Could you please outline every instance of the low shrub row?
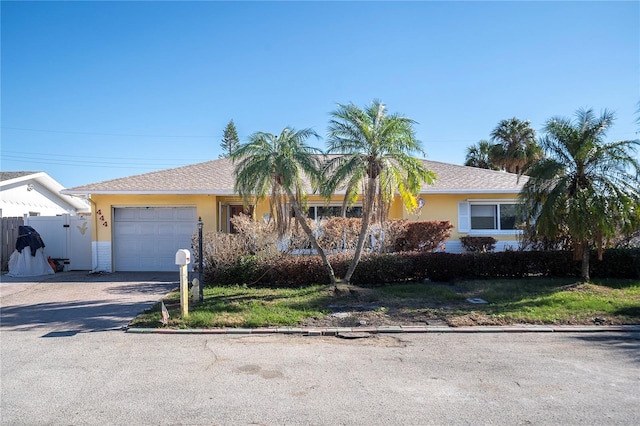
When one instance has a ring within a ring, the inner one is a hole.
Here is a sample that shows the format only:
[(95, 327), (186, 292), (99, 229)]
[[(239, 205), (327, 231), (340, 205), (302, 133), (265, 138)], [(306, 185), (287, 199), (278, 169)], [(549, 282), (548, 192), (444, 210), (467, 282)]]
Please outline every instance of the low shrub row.
[[(573, 260), (572, 253), (565, 251), (510, 251), (490, 253), (466, 253), (458, 254), (439, 252), (434, 253), (417, 252), (375, 253), (364, 255), (352, 277), (352, 285), (371, 286), (392, 282), (411, 281), (429, 279), (433, 281), (452, 281), (458, 279), (539, 276), (580, 276), (580, 263)], [(329, 278), (318, 256), (289, 256), (277, 258), (261, 258), (254, 256), (244, 256), (229, 266), (219, 268), (213, 273), (205, 274), (205, 282), (220, 285), (243, 284), (259, 286), (297, 287), (305, 285), (329, 283)], [(606, 249), (602, 262), (597, 259), (597, 253), (593, 252), (590, 262), (592, 277), (629, 278), (640, 278), (640, 249)], [(337, 277), (344, 276), (350, 261), (350, 255), (345, 253), (329, 256)]]
[(473, 236), (465, 236), (460, 238), (460, 241), (464, 249), (469, 252), (489, 252), (494, 250), (497, 242), (495, 238), (491, 237)]

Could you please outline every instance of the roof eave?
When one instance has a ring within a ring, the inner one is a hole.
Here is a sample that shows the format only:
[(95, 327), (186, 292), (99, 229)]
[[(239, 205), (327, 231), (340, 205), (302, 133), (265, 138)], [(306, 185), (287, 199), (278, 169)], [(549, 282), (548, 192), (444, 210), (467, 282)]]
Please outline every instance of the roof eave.
[(6, 186), (31, 180), (38, 183), (43, 187), (59, 198), (63, 202), (69, 205), (72, 209), (78, 212), (90, 212), (90, 206), (84, 202), (70, 197), (71, 194), (65, 194), (63, 191), (64, 187), (57, 181), (45, 172), (37, 172), (35, 173), (27, 174), (13, 179), (7, 180), (2, 182), (2, 186)]
[(7, 186), (11, 185), (25, 181), (32, 180), (38, 180), (38, 178), (43, 178), (46, 174), (43, 172), (39, 172), (35, 173), (27, 174), (11, 179), (5, 180), (1, 182), (0, 181), (0, 186)]
[(70, 189), (61, 191), (62, 194), (69, 195), (80, 195), (84, 196), (97, 195), (226, 195), (238, 195), (230, 190), (181, 190), (175, 191), (161, 190), (157, 191), (151, 190), (77, 190)]
[(521, 189), (499, 189), (501, 190), (493, 189), (451, 189), (449, 190), (423, 190), (419, 193), (424, 195), (433, 194), (519, 194), (521, 191)]

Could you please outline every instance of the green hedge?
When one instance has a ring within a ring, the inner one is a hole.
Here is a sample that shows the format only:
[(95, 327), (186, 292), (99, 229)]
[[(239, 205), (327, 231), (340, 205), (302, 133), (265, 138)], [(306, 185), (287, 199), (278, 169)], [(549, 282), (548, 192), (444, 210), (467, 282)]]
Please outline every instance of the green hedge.
[[(563, 251), (506, 251), (490, 253), (465, 253), (459, 254), (439, 252), (406, 252), (364, 255), (354, 273), (351, 282), (360, 286), (372, 286), (392, 282), (411, 281), (429, 279), (433, 281), (452, 281), (458, 279), (539, 276), (580, 276), (580, 263), (573, 260), (572, 253)], [(329, 278), (319, 256), (289, 256), (273, 259), (263, 259), (253, 256), (244, 256), (229, 267), (220, 268), (213, 274), (205, 275), (205, 282), (220, 285), (243, 284), (259, 286), (298, 287), (303, 285), (329, 283)], [(628, 278), (640, 278), (640, 249), (605, 249), (602, 262), (598, 260), (595, 252), (591, 254), (590, 265), (591, 277)], [(345, 276), (350, 260), (350, 254), (328, 256), (337, 277)]]

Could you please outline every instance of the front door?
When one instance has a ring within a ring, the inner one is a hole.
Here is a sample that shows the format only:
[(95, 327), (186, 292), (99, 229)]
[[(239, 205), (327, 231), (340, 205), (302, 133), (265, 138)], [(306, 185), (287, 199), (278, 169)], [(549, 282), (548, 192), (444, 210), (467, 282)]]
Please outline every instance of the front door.
[(236, 233), (237, 231), (231, 222), (231, 218), (240, 214), (245, 214), (251, 216), (253, 215), (253, 209), (254, 209), (252, 205), (247, 207), (241, 204), (233, 204), (221, 203), (220, 208), (220, 214), (221, 222), (220, 231), (230, 233)]

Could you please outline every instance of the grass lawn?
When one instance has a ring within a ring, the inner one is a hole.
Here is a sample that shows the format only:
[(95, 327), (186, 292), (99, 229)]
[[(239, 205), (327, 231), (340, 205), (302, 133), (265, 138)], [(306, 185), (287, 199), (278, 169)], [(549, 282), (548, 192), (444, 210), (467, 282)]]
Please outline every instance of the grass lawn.
[[(191, 304), (188, 319), (180, 318), (179, 293), (172, 293), (163, 300), (170, 313), (169, 327), (180, 328), (297, 326), (307, 325), (328, 326), (435, 324), (442, 323), (453, 326), (474, 325), (541, 324), (640, 324), (640, 280), (597, 280), (584, 284), (572, 279), (528, 278), (518, 279), (460, 281), (450, 285), (445, 283), (414, 283), (392, 284), (368, 288), (350, 287), (338, 291), (332, 286), (313, 286), (297, 289), (248, 288), (243, 286), (204, 288), (205, 302)], [(165, 327), (161, 323), (160, 303), (131, 321), (130, 327)], [(485, 304), (470, 304), (467, 298), (479, 298), (489, 302)], [(343, 313), (340, 317), (330, 314), (337, 311)]]

